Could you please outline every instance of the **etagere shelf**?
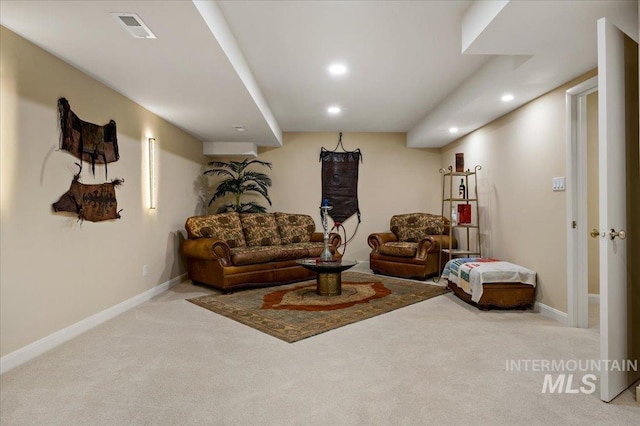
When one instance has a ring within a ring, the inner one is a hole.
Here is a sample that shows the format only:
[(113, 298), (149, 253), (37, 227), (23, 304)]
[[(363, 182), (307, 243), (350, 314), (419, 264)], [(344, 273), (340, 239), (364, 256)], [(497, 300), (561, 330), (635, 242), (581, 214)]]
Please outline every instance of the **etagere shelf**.
[[(461, 172), (454, 171), (452, 166), (438, 170), (442, 176), (442, 216), (450, 218), (450, 225), (442, 228), (441, 236), (449, 235), (449, 246), (441, 250), (439, 254), (439, 264), (442, 265), (453, 258), (458, 257), (481, 257), (480, 230), (477, 183), (477, 174), (482, 166), (476, 165), (473, 171), (468, 170)], [(453, 239), (454, 235), (458, 241), (458, 248), (453, 249)], [(466, 211), (465, 217), (457, 217), (461, 211)], [(459, 207), (461, 205), (468, 206), (463, 209)], [(460, 185), (455, 184), (460, 178)], [(453, 232), (458, 228), (461, 232)], [(471, 238), (475, 232), (475, 238)]]

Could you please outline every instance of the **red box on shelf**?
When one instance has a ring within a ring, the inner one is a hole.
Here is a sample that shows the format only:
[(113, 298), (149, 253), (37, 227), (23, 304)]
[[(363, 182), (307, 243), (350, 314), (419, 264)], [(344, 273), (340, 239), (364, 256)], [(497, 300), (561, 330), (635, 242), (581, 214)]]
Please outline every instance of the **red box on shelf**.
[(461, 224), (470, 224), (471, 222), (471, 204), (458, 204), (457, 208), (458, 212), (458, 222)]

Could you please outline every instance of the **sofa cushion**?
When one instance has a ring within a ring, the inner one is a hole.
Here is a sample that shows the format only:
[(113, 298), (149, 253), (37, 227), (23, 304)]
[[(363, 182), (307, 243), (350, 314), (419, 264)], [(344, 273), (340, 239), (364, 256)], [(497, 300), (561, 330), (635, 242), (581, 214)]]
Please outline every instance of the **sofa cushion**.
[(412, 242), (388, 242), (379, 247), (379, 253), (384, 255), (398, 257), (406, 257), (411, 258), (416, 256), (417, 251), (418, 243)]
[(276, 260), (281, 251), (279, 246), (246, 246), (244, 247), (239, 247), (231, 249), (230, 251), (232, 263), (237, 266), (255, 264), (270, 262)]
[(242, 224), (246, 245), (250, 247), (257, 246), (272, 246), (281, 244), (281, 240), (278, 231), (275, 216), (270, 213), (242, 213), (240, 216), (240, 220)]
[(309, 242), (311, 235), (316, 229), (314, 220), (311, 216), (303, 214), (293, 214), (278, 212), (274, 214), (277, 225), (278, 232), (281, 239), (281, 244), (289, 244), (294, 243)]
[(249, 246), (234, 248), (230, 250), (232, 263), (237, 266), (262, 263), (274, 261), (279, 261), (301, 259), (311, 257), (318, 257), (322, 252), (325, 245), (321, 242), (307, 242), (303, 243), (294, 243), (286, 245), (270, 246)]
[(198, 216), (188, 218), (185, 225), (188, 235), (190, 239), (206, 237), (210, 238), (214, 238), (225, 241), (232, 248), (245, 246), (245, 240), (239, 214), (235, 212), (224, 213), (205, 216)]
[(444, 231), (444, 227), (449, 225), (449, 220), (445, 217), (438, 215), (434, 215), (426, 213), (409, 213), (411, 214), (393, 215), (390, 222), (390, 229), (398, 238), (399, 242), (417, 242), (429, 235), (437, 235)]
[(323, 244), (321, 243), (291, 243), (293, 244), (281, 245), (281, 250), (276, 260), (282, 261), (283, 260), (291, 260), (302, 259), (310, 257), (309, 252), (309, 248), (316, 244)]
[[(307, 257), (312, 258), (321, 256), (324, 250), (324, 246), (323, 242), (311, 242), (307, 243), (300, 243), (307, 245), (308, 253)], [(329, 248), (331, 253), (335, 255), (335, 249), (334, 247), (330, 245)]]

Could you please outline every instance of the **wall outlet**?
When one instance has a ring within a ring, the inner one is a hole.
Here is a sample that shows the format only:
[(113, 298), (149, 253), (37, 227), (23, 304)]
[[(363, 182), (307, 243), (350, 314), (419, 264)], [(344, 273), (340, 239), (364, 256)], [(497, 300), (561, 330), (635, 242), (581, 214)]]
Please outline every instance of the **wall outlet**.
[(144, 276), (148, 276), (149, 274), (149, 269), (148, 265), (143, 265), (142, 270), (142, 275)]

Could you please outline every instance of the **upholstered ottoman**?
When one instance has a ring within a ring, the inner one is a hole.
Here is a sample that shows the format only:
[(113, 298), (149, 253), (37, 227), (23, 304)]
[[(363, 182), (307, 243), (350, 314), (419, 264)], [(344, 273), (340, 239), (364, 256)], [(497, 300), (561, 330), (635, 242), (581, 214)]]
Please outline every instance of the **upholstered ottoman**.
[(489, 258), (457, 258), (451, 260), (446, 264), (441, 277), (447, 279), (449, 288), (462, 300), (483, 310), (487, 310), (494, 307), (509, 309), (517, 308), (524, 309), (533, 305), (535, 298), (536, 272), (524, 267), (511, 263)]

